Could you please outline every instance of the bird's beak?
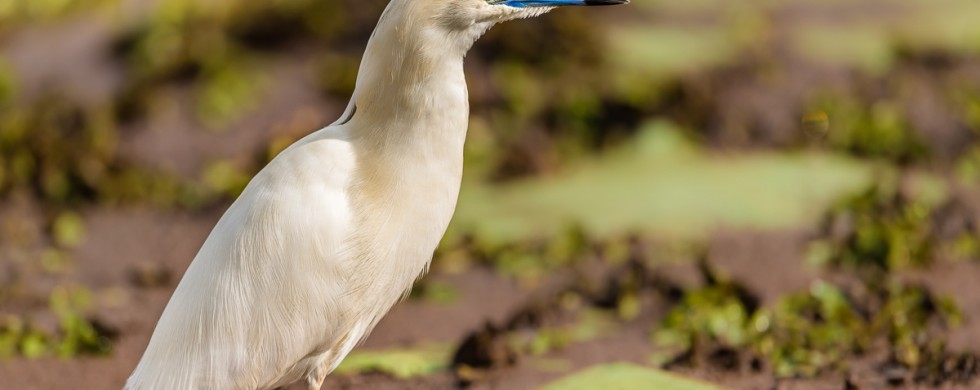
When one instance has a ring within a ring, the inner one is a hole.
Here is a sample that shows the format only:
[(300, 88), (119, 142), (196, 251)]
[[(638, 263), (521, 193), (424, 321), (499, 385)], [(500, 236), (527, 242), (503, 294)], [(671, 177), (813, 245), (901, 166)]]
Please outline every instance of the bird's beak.
[(518, 8), (533, 7), (575, 6), (596, 6), (609, 5), (628, 4), (631, 0), (491, 0), (490, 3), (497, 5), (504, 5)]

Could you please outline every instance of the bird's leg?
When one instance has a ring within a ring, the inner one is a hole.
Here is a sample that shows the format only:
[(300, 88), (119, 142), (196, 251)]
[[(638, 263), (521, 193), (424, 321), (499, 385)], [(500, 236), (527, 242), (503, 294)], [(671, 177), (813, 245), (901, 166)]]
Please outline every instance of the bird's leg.
[(307, 378), (308, 388), (310, 390), (319, 390), (322, 386), (327, 375), (334, 369), (338, 359), (342, 359), (344, 357), (337, 354), (344, 354), (347, 352), (343, 347), (351, 336), (352, 335), (348, 332), (336, 342), (332, 349), (328, 351), (318, 368), (308, 374)]
[(324, 363), (319, 367), (312, 372), (308, 373), (307, 380), (308, 390), (320, 390), (323, 384), (328, 373), (326, 363)]

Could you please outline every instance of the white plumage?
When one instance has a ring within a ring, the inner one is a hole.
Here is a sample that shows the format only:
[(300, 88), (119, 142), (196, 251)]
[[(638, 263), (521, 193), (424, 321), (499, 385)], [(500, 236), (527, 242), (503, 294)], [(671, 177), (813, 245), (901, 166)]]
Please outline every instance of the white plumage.
[[(391, 0), (367, 46), (352, 100), (341, 119), (290, 146), (257, 174), (217, 224), (188, 269), (165, 310), (143, 357), (125, 386), (129, 389), (271, 389), (305, 379), (311, 389), (319, 389), (324, 379), (425, 271), (455, 209), (463, 165), (463, 146), (468, 120), (467, 90), (463, 73), (463, 58), (476, 39), (497, 22), (543, 14), (552, 8), (544, 5), (587, 4), (584, 0), (509, 1), (463, 0)], [(592, 3), (623, 3), (616, 0)]]

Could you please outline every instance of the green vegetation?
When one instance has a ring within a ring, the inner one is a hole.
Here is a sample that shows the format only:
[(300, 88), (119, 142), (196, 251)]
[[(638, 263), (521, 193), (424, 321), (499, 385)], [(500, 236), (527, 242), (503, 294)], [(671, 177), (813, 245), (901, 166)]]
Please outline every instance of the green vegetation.
[(823, 106), (828, 106), (826, 111), (834, 113), (833, 131), (829, 132), (828, 143), (836, 148), (858, 155), (885, 159), (898, 162), (923, 161), (929, 152), (929, 147), (924, 143), (910, 126), (906, 114), (899, 107), (898, 102), (881, 101), (875, 102), (869, 107), (866, 102), (856, 102), (846, 98), (836, 98)]
[(699, 346), (716, 343), (731, 348), (742, 348), (749, 343), (749, 327), (750, 317), (753, 313), (753, 306), (757, 305), (752, 299), (744, 294), (740, 287), (730, 282), (711, 279), (715, 282), (702, 288), (685, 292), (681, 301), (664, 318), (660, 327), (653, 333), (653, 340), (656, 345), (675, 351), (677, 357), (688, 355)]
[(428, 280), (424, 280), (416, 283), (411, 292), (410, 297), (414, 299), (420, 299), (424, 301), (446, 305), (450, 305), (456, 302), (458, 298), (458, 291), (451, 285), (447, 283), (432, 281)]
[(10, 315), (0, 320), (0, 358), (9, 358), (15, 356), (21, 356), (29, 358), (37, 358), (51, 355), (63, 358), (69, 358), (81, 355), (104, 355), (110, 352), (108, 332), (98, 328), (84, 316), (92, 305), (92, 295), (87, 289), (79, 287), (58, 287), (53, 290), (49, 299), (49, 308), (56, 316), (58, 323), (57, 332), (47, 332), (28, 319)]
[(940, 335), (962, 323), (962, 316), (955, 302), (949, 297), (935, 295), (927, 288), (904, 281), (894, 271), (928, 265), (947, 254), (974, 256), (978, 235), (970, 229), (971, 224), (955, 222), (963, 214), (943, 191), (942, 184), (926, 177), (886, 176), (855, 195), (846, 198), (829, 212), (822, 239), (815, 242), (810, 251), (811, 264), (830, 267), (860, 280), (848, 288), (818, 280), (814, 282), (809, 291), (784, 295), (771, 307), (760, 307), (745, 289), (702, 265), (705, 287), (685, 291), (682, 298), (653, 331), (653, 342), (669, 353), (654, 355), (654, 361), (669, 366), (677, 364), (696, 364), (697, 357), (717, 351), (735, 351), (736, 356), (760, 358), (780, 377), (813, 377), (829, 371), (844, 372), (849, 368), (846, 363), (885, 343), (892, 362), (916, 371), (920, 381), (945, 375), (938, 367), (951, 358)]
[(935, 337), (961, 323), (959, 311), (950, 298), (934, 296), (925, 289), (896, 282), (873, 292), (871, 296), (859, 301), (832, 284), (817, 280), (808, 292), (789, 294), (783, 297), (771, 308), (754, 308), (755, 303), (748, 300), (729, 284), (717, 282), (685, 293), (683, 299), (656, 328), (653, 336), (654, 344), (673, 352), (666, 357), (657, 355), (657, 362), (665, 365), (692, 364), (697, 356), (715, 351), (745, 351), (741, 357), (758, 356), (771, 368), (777, 377), (813, 377), (828, 371), (844, 372), (848, 367), (847, 362), (865, 353), (876, 342), (885, 342), (891, 355), (898, 363), (914, 369), (922, 368), (944, 358), (946, 354), (942, 339)]
[(846, 363), (849, 358), (867, 349), (869, 341), (873, 336), (863, 318), (856, 312), (847, 296), (835, 286), (819, 281), (814, 284), (809, 292), (793, 294), (781, 299), (773, 309), (764, 309), (754, 314), (750, 324), (753, 335), (753, 349), (770, 361), (777, 376), (786, 377), (798, 375), (815, 376), (822, 370), (831, 369), (841, 371), (846, 368)]
[[(722, 14), (721, 22), (698, 24), (699, 30), (713, 33), (721, 28), (721, 35), (737, 37), (747, 35), (761, 41), (768, 37), (759, 26), (772, 21), (774, 15), (801, 7), (829, 14), (849, 15), (845, 18), (823, 18), (805, 19), (788, 29), (787, 41), (794, 52), (811, 61), (856, 69), (878, 74), (887, 70), (896, 63), (895, 48), (902, 45), (961, 53), (977, 53), (980, 49), (980, 28), (969, 16), (980, 8), (976, 3), (969, 0), (948, 1), (941, 4), (921, 1), (905, 1), (886, 5), (881, 3), (875, 12), (849, 12), (852, 2), (844, 1), (797, 1), (771, 0), (746, 3), (734, 3), (715, 0), (686, 1), (682, 0), (660, 0), (640, 3), (634, 6), (647, 8), (651, 15), (675, 15), (675, 20), (669, 20), (644, 27), (651, 31), (674, 27), (678, 20)], [(693, 52), (696, 57), (704, 50), (685, 50), (692, 46), (685, 46), (673, 53)], [(722, 50), (722, 57), (733, 60), (739, 53)], [(891, 12), (889, 18), (881, 18), (881, 12), (886, 9)], [(692, 47), (705, 50), (705, 45)], [(696, 30), (692, 35), (703, 35)]]
[(118, 0), (5, 0), (0, 5), (0, 37), (10, 32), (15, 28), (34, 23), (50, 21), (84, 11), (103, 10), (118, 5)]
[(445, 370), (449, 365), (451, 350), (450, 346), (444, 345), (429, 345), (416, 348), (381, 351), (357, 351), (349, 355), (334, 372), (340, 375), (369, 372), (380, 372), (402, 379), (428, 375)]
[(541, 390), (584, 390), (589, 389), (634, 390), (655, 388), (665, 390), (718, 390), (718, 387), (705, 383), (677, 376), (661, 371), (626, 363), (613, 363), (590, 368), (545, 386)]
[[(475, 229), (481, 238), (496, 242), (512, 242), (528, 236), (554, 236), (555, 227), (566, 225), (569, 221), (580, 224), (588, 234), (608, 237), (634, 230), (681, 238), (702, 237), (717, 227), (771, 229), (805, 225), (813, 222), (834, 199), (863, 185), (869, 178), (869, 168), (857, 161), (841, 157), (815, 154), (777, 155), (756, 154), (741, 156), (713, 157), (686, 141), (675, 126), (662, 122), (654, 122), (644, 127), (633, 141), (619, 150), (609, 152), (601, 159), (585, 160), (550, 178), (514, 182), (504, 186), (490, 186), (472, 182), (465, 182), (451, 234)], [(584, 203), (603, 207), (581, 207)]]
[(578, 312), (575, 320), (565, 324), (543, 327), (536, 330), (529, 338), (526, 333), (516, 332), (510, 335), (509, 340), (511, 349), (521, 356), (537, 356), (560, 350), (574, 344), (597, 339), (615, 332), (616, 326), (616, 317), (607, 311), (593, 310)]
[(944, 184), (923, 176), (884, 176), (864, 191), (838, 202), (824, 221), (823, 238), (813, 243), (810, 252), (810, 259), (813, 264), (839, 266), (862, 270), (872, 269), (878, 271), (896, 270), (914, 266), (926, 266), (936, 258), (959, 259), (980, 259), (980, 236), (969, 219), (969, 211), (963, 209), (959, 199), (949, 197), (944, 191)]
[(184, 182), (173, 176), (135, 166), (120, 157), (118, 120), (109, 107), (88, 107), (53, 94), (29, 104), (0, 105), (0, 168), (4, 168), (0, 178), (0, 198), (18, 194), (27, 194), (41, 203), (46, 209), (55, 212), (94, 203), (113, 204), (140, 202), (165, 208), (179, 206), (193, 208), (216, 200), (226, 188), (220, 186), (205, 188), (193, 182)]

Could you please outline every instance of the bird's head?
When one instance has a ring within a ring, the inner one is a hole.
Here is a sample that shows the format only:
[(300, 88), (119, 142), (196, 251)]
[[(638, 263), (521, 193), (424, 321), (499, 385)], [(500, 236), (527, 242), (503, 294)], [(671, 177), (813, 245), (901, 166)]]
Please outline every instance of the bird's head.
[(382, 18), (379, 28), (387, 24), (390, 30), (398, 31), (398, 38), (404, 39), (406, 34), (411, 35), (413, 31), (424, 32), (429, 42), (441, 42), (441, 44), (459, 48), (465, 52), (473, 42), (495, 24), (510, 20), (539, 16), (561, 6), (592, 6), (626, 4), (630, 0), (392, 0)]
[(483, 22), (497, 23), (505, 21), (539, 16), (557, 7), (564, 6), (594, 6), (624, 4), (629, 3), (629, 0), (449, 0), (449, 7), (462, 10), (464, 14), (470, 13), (470, 17), (478, 23)]

